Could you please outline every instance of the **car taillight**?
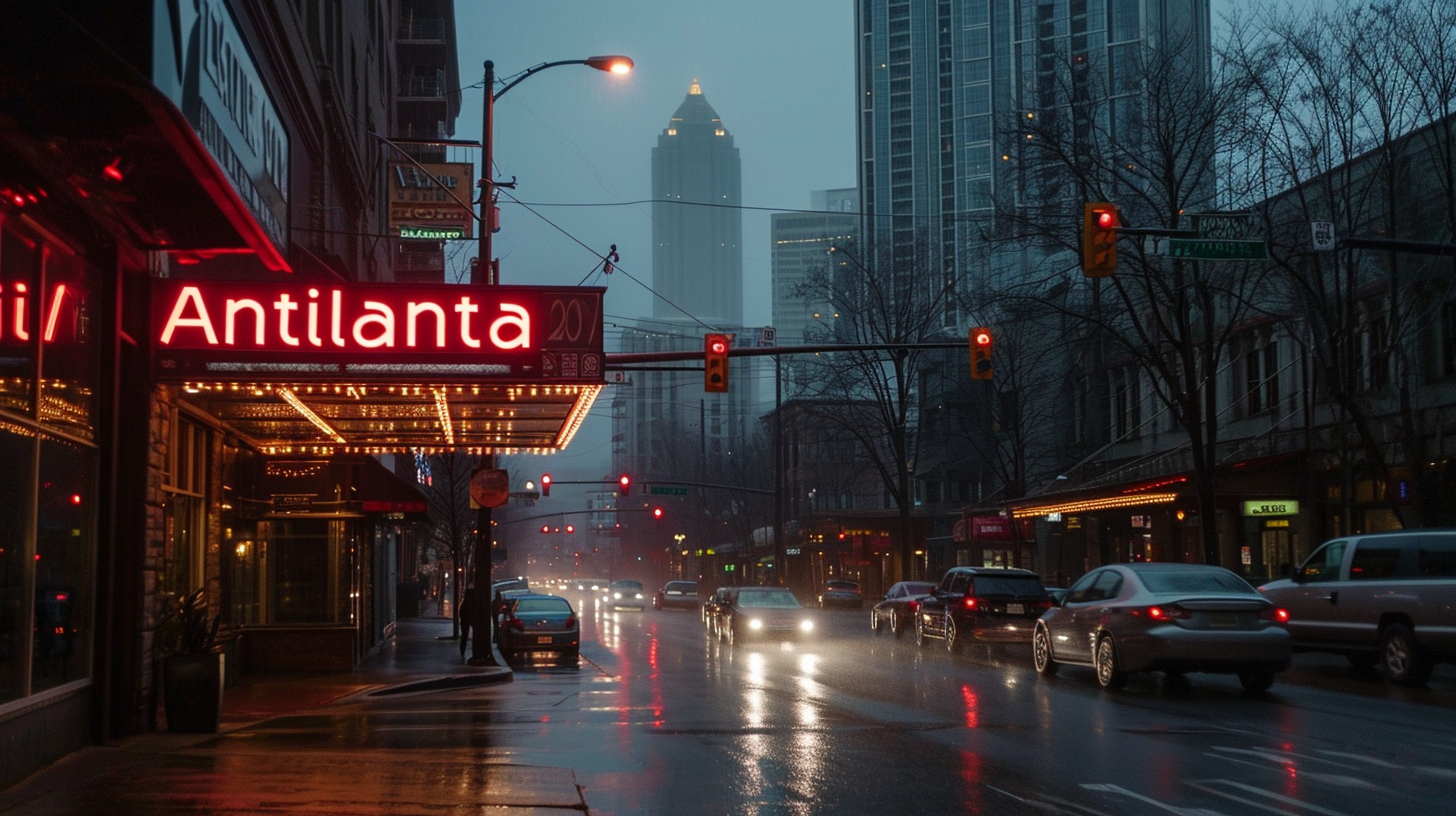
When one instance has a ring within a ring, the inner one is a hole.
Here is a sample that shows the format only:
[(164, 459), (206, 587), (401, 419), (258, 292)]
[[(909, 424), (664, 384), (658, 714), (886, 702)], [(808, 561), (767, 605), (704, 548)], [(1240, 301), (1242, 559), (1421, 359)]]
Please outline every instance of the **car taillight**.
[(908, 608), (910, 612), (917, 612), (919, 605), (918, 601), (912, 600), (907, 603)]
[(569, 615), (565, 622), (565, 628), (575, 628), (577, 623), (576, 619), (574, 615)]
[(1263, 619), (1273, 621), (1277, 623), (1287, 623), (1290, 619), (1290, 612), (1286, 609), (1275, 607), (1271, 607), (1260, 611), (1259, 616)]
[(505, 620), (505, 624), (513, 629), (524, 630), (524, 623), (518, 618), (513, 616)]
[(1053, 608), (1056, 604), (1049, 598), (1037, 602), (1036, 608), (1044, 610)]
[(1188, 611), (1176, 606), (1154, 606), (1144, 609), (1133, 609), (1129, 612), (1134, 616), (1144, 616), (1152, 620), (1186, 619), (1191, 616)]
[(965, 597), (963, 604), (965, 609), (973, 611), (977, 608), (978, 602), (976, 598), (972, 597)]

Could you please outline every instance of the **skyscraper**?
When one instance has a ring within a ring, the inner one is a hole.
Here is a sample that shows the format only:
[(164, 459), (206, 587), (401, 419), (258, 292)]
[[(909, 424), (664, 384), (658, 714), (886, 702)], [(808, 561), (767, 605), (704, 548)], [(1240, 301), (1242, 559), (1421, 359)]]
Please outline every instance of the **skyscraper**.
[(653, 286), (659, 297), (654, 299), (653, 317), (667, 319), (694, 318), (716, 326), (733, 327), (742, 323), (743, 281), (741, 190), (741, 167), (739, 153), (730, 134), (695, 80), (652, 151), (653, 221)]
[[(1014, 124), (1019, 118), (1064, 117), (1075, 143), (1094, 127), (1122, 142), (1138, 121), (1143, 91), (1135, 65), (1148, 48), (1179, 47), (1190, 77), (1208, 77), (1211, 48), (1209, 0), (857, 0), (859, 132), (859, 183), (865, 216), (861, 247), (882, 268), (914, 269), (918, 275), (937, 274), (959, 292), (1001, 266), (1030, 263), (1027, 253), (988, 253), (986, 237), (995, 233), (997, 213), (1034, 209), (1046, 218), (1080, 218), (1080, 193), (1026, 160)], [(1106, 121), (1080, 121), (1078, 105), (1094, 103)], [(952, 298), (945, 317), (947, 329), (965, 329)]]

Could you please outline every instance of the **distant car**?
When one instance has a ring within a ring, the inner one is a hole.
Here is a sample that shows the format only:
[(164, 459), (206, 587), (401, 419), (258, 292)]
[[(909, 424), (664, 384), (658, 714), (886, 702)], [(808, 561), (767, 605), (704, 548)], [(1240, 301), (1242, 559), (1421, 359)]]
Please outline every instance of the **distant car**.
[(583, 591), (595, 593), (606, 593), (610, 585), (609, 581), (605, 579), (595, 578), (576, 578), (573, 583), (574, 588), (579, 591)]
[(565, 661), (575, 661), (579, 655), (580, 639), (579, 621), (569, 602), (560, 596), (532, 593), (509, 595), (499, 631), (499, 649), (508, 659), (525, 653), (544, 652), (556, 652)]
[(713, 594), (702, 604), (701, 615), (706, 630), (712, 635), (718, 635), (717, 624), (720, 610), (725, 609), (731, 602), (731, 598), (738, 588), (729, 586), (717, 588)]
[(1456, 530), (1414, 529), (1342, 537), (1323, 544), (1288, 578), (1265, 583), (1258, 590), (1272, 602), (1290, 612), (1289, 628), (1296, 651), (1326, 651), (1344, 654), (1357, 668), (1377, 665), (1389, 681), (1406, 685), (1424, 685), (1438, 661), (1456, 661)]
[(611, 608), (634, 608), (640, 610), (645, 607), (645, 592), (642, 584), (634, 580), (618, 580), (610, 583), (607, 594), (607, 605)]
[(899, 638), (906, 630), (913, 630), (920, 599), (930, 594), (935, 587), (935, 582), (907, 581), (894, 584), (883, 599), (872, 608), (870, 619), (872, 631), (877, 635), (886, 630)]
[(668, 582), (658, 590), (653, 599), (653, 605), (656, 609), (679, 608), (699, 608), (698, 583), (694, 581), (678, 580)]
[(836, 579), (827, 580), (823, 590), (819, 596), (818, 600), (820, 608), (841, 608), (860, 609), (863, 605), (863, 599), (858, 582), (850, 580)]
[(956, 567), (949, 570), (932, 592), (918, 603), (915, 631), (917, 643), (923, 646), (929, 639), (940, 639), (949, 651), (956, 652), (964, 643), (972, 641), (1011, 643), (1029, 643), (1037, 619), (1054, 605), (1037, 574), (1028, 570), (999, 568)]
[(1130, 672), (1161, 671), (1176, 675), (1188, 672), (1234, 673), (1247, 691), (1264, 691), (1272, 685), (1275, 675), (1288, 666), (1292, 655), (1291, 639), (1285, 624), (1289, 614), (1265, 598), (1240, 576), (1222, 567), (1200, 564), (1134, 563), (1102, 566), (1086, 574), (1071, 587), (1063, 604), (1047, 612), (1037, 623), (1033, 639), (1033, 660), (1038, 673), (1051, 676), (1063, 662), (1095, 667), (1100, 686), (1120, 689)]
[(716, 618), (716, 630), (720, 639), (733, 643), (747, 639), (782, 640), (799, 639), (811, 634), (814, 627), (813, 620), (791, 591), (781, 587), (737, 587), (726, 606), (718, 610)]

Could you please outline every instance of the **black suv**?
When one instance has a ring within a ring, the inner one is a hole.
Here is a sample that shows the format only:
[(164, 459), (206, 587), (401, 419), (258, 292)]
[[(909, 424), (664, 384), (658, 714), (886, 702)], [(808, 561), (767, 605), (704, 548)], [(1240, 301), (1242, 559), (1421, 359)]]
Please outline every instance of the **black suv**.
[(957, 651), (962, 643), (969, 641), (1030, 643), (1036, 620), (1054, 604), (1038, 575), (1028, 570), (997, 568), (956, 567), (949, 570), (930, 595), (920, 600), (915, 627), (917, 644), (923, 646), (928, 638), (941, 638), (949, 651)]

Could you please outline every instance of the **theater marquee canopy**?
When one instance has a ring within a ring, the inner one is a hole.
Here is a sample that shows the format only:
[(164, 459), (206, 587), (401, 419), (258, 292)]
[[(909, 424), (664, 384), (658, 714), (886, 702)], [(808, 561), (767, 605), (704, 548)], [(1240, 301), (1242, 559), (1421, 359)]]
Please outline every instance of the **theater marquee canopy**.
[(153, 281), (150, 341), (155, 380), (180, 385), (191, 399), (266, 454), (376, 453), (407, 450), (487, 452), (545, 452), (565, 448), (603, 386), (602, 288), (316, 283), (164, 279)]

